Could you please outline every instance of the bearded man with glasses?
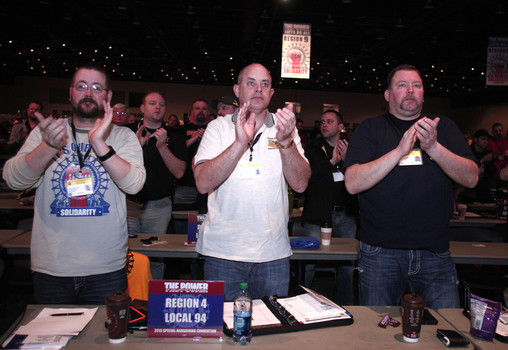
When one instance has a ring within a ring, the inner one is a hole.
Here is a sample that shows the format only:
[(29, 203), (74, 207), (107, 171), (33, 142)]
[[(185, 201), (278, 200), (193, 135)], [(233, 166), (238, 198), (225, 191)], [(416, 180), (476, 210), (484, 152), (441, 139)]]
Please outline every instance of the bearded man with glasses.
[(5, 164), (3, 177), (12, 189), (37, 188), (32, 232), (31, 257), (36, 300), (40, 303), (53, 304), (103, 304), (106, 297), (112, 292), (123, 291), (127, 288), (127, 278), (125, 268), (127, 248), (127, 231), (125, 193), (136, 193), (142, 188), (146, 177), (141, 147), (134, 133), (129, 129), (113, 125), (110, 103), (112, 95), (110, 80), (103, 68), (94, 64), (89, 64), (78, 69), (73, 76), (69, 91), (73, 117), (66, 119), (44, 118), (40, 113), (36, 113), (39, 123), (18, 153)]

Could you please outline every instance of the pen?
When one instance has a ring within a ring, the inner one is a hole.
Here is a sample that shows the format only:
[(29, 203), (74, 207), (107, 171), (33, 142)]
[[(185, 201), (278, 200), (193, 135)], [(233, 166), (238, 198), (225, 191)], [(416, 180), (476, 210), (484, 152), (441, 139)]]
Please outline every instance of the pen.
[(82, 312), (77, 312), (75, 313), (60, 313), (52, 314), (49, 316), (77, 316), (85, 314)]

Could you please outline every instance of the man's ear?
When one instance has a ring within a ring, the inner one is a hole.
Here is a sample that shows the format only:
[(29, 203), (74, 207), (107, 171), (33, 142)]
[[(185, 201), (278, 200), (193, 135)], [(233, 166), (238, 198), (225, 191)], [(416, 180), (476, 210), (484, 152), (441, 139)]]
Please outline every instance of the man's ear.
[(389, 96), (390, 93), (388, 89), (387, 90), (386, 89), (384, 93), (384, 97), (387, 103), (388, 101), (389, 103), (389, 98), (390, 94)]
[(234, 84), (233, 89), (236, 97), (239, 98), (239, 86), (236, 84)]

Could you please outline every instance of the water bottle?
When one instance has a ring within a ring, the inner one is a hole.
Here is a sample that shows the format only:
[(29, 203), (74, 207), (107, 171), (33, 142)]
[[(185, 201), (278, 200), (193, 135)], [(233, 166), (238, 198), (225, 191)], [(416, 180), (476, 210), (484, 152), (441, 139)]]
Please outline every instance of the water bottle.
[(234, 301), (234, 307), (233, 311), (234, 315), (234, 325), (233, 340), (236, 344), (243, 345), (247, 345), (250, 341), (252, 337), (251, 321), (252, 319), (252, 300), (250, 296), (247, 291), (248, 284), (244, 282), (245, 283), (240, 283), (240, 292)]

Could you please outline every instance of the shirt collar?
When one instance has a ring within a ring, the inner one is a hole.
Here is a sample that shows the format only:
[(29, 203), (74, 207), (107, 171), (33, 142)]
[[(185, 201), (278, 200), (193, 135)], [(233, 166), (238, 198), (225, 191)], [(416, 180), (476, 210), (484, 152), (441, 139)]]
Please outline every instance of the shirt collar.
[[(276, 124), (275, 123), (272, 113), (271, 113), (267, 110), (265, 118), (264, 123), (267, 127), (272, 127)], [(232, 122), (234, 123), (236, 122), (236, 118), (239, 111), (239, 109), (238, 109), (233, 113), (232, 118)]]

